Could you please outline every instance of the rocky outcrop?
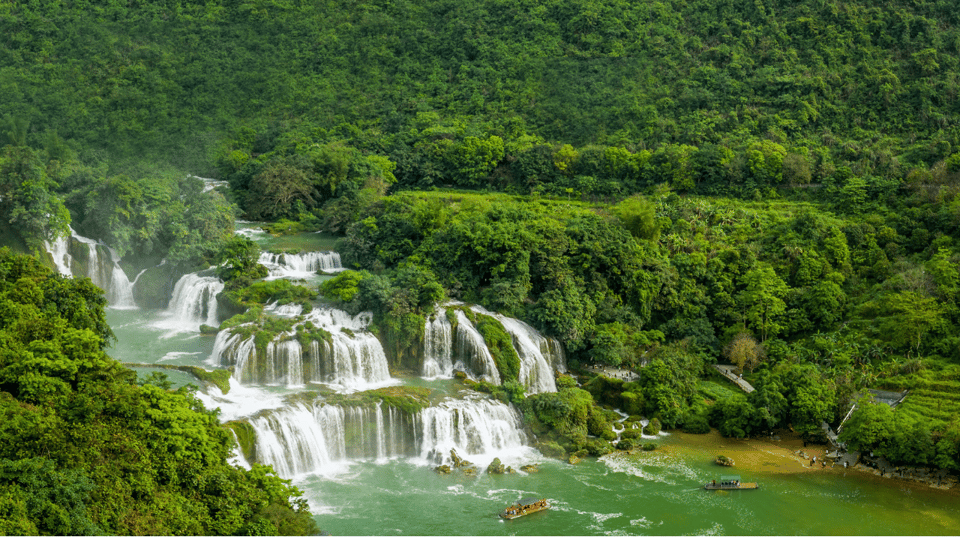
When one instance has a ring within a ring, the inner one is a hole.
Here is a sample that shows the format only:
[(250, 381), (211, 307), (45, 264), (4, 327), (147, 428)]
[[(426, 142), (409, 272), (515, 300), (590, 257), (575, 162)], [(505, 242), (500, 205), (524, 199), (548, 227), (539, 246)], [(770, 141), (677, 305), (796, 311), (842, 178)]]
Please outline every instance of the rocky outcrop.
[(450, 454), (452, 465), (448, 465), (444, 464), (440, 465), (433, 470), (439, 474), (450, 474), (455, 471), (459, 471), (467, 476), (476, 476), (478, 472), (477, 468), (471, 462), (461, 458), (457, 453), (455, 449), (451, 449)]
[(493, 462), (488, 466), (486, 470), (487, 474), (506, 474), (515, 472), (511, 467), (503, 465), (499, 458), (494, 458)]
[(728, 467), (732, 467), (736, 464), (733, 459), (729, 457), (720, 455), (716, 458), (715, 463), (719, 465)]

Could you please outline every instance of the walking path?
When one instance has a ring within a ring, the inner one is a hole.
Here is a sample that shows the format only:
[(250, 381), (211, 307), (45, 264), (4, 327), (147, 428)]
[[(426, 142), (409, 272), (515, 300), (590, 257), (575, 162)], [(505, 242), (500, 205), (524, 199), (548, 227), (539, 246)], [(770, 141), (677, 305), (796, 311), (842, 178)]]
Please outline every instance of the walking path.
[(726, 365), (718, 364), (713, 366), (716, 369), (727, 378), (736, 384), (747, 393), (750, 393), (754, 391), (753, 387), (739, 376), (735, 371), (737, 367), (733, 365)]
[(606, 377), (619, 379), (627, 382), (632, 381), (639, 380), (639, 374), (630, 370), (621, 368), (615, 368), (607, 366), (594, 365), (585, 367), (585, 370), (594, 373), (602, 374)]

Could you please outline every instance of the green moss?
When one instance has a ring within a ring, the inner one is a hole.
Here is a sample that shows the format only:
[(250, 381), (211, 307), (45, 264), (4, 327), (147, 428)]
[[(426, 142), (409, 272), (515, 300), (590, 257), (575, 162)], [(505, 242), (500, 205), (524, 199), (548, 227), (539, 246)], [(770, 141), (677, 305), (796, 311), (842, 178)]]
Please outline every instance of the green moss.
[(220, 330), (222, 330), (238, 326), (244, 324), (259, 321), (263, 313), (263, 310), (261, 306), (255, 306), (245, 312), (235, 316), (221, 323)]
[(257, 353), (261, 355), (265, 355), (269, 343), (273, 340), (276, 335), (275, 333), (265, 330), (260, 330), (254, 333), (254, 342)]
[(236, 436), (240, 447), (240, 453), (245, 458), (248, 463), (255, 463), (257, 460), (256, 445), (256, 434), (254, 429), (246, 420), (238, 420), (224, 423), (223, 427), (232, 430)]
[(429, 395), (431, 390), (421, 387), (394, 386), (366, 391), (352, 394), (334, 394), (326, 396), (326, 403), (345, 406), (373, 406), (379, 403), (396, 408), (409, 415), (415, 414), (425, 408), (430, 406)]
[(477, 313), (465, 308), (456, 308), (461, 310), (474, 325), (483, 338), (493, 358), (502, 382), (513, 381), (518, 381), (521, 362), (514, 347), (512, 338), (499, 321), (495, 317)]
[(137, 363), (126, 363), (125, 366), (130, 367), (134, 367), (181, 371), (190, 374), (200, 381), (217, 386), (224, 394), (228, 393), (230, 389), (229, 381), (231, 374), (230, 370), (222, 369), (216, 369), (212, 371), (208, 371), (198, 366), (182, 365), (153, 364)]

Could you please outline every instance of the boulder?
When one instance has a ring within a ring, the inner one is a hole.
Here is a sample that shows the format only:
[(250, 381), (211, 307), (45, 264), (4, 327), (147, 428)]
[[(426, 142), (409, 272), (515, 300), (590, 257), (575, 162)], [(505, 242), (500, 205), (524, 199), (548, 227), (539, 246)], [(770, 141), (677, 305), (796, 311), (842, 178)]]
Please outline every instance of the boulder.
[(433, 470), (439, 474), (451, 474), (452, 470), (450, 466), (448, 465), (439, 465)]
[(499, 458), (495, 458), (486, 469), (487, 474), (504, 474), (507, 470)]
[(537, 472), (539, 471), (538, 464), (532, 464), (530, 465), (524, 465), (520, 467), (520, 470), (524, 472), (531, 473)]
[(472, 465), (472, 463), (459, 457), (455, 450), (456, 449), (451, 449), (450, 454), (451, 459), (454, 468), (463, 468)]
[(729, 457), (720, 455), (716, 458), (715, 463), (722, 466), (733, 467), (735, 463), (733, 459)]

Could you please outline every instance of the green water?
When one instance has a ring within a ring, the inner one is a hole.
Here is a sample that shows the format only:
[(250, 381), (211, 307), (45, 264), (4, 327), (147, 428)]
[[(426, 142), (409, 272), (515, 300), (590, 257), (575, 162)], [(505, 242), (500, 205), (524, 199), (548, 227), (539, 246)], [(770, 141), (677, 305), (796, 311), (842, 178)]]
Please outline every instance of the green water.
[[(320, 528), (336, 535), (624, 535), (950, 535), (960, 534), (960, 496), (911, 483), (879, 478), (855, 471), (812, 471), (781, 456), (760, 456), (756, 463), (770, 462), (771, 466), (736, 469), (745, 481), (758, 481), (762, 488), (752, 491), (717, 492), (701, 490), (700, 485), (729, 471), (711, 463), (718, 453), (730, 451), (739, 457), (750, 453), (748, 447), (713, 436), (661, 435), (657, 451), (610, 455), (598, 460), (588, 459), (576, 465), (544, 458), (531, 450), (530, 462), (540, 462), (540, 472), (491, 476), (437, 475), (429, 464), (416, 459), (343, 463), (332, 477), (305, 476), (294, 480), (304, 490)], [(153, 326), (163, 312), (110, 309), (107, 317), (119, 339), (109, 354), (125, 362), (204, 365), (212, 350), (213, 338), (195, 334), (165, 335), (167, 331)], [(547, 497), (551, 509), (509, 522), (498, 518), (497, 513), (520, 498), (529, 496)], [(442, 380), (422, 383), (436, 390), (445, 386)]]
[[(514, 535), (550, 536), (635, 535), (673, 536), (682, 535), (846, 535), (960, 535), (960, 495), (913, 483), (881, 478), (852, 470), (812, 470), (787, 450), (772, 444), (724, 440), (715, 434), (704, 436), (669, 434), (659, 437), (657, 450), (630, 455), (618, 453), (574, 465), (544, 458), (531, 448), (522, 462), (510, 463), (514, 468), (534, 462), (540, 463), (540, 472), (490, 476), (438, 475), (431, 464), (418, 459), (397, 458), (383, 462), (344, 462), (328, 477), (309, 475), (294, 480), (308, 498), (320, 528), (335, 535), (365, 536)], [(165, 316), (163, 311), (109, 309), (106, 316), (118, 339), (109, 354), (124, 362), (213, 367), (209, 362), (215, 338), (192, 333), (172, 334), (159, 323)], [(277, 238), (257, 232), (251, 236), (267, 250), (322, 251), (333, 249), (335, 237), (311, 233)], [(496, 514), (522, 497), (546, 497), (551, 509), (511, 521), (501, 520)], [(700, 485), (730, 472), (761, 484), (759, 491), (704, 491)], [(431, 388), (432, 394), (449, 392), (450, 382), (408, 378), (402, 382)], [(712, 463), (717, 454), (733, 455), (739, 465), (733, 472)], [(175, 386), (197, 382), (187, 374), (165, 370)], [(272, 386), (269, 394), (279, 397), (285, 390)], [(253, 403), (243, 409), (256, 410), (261, 404)], [(250, 228), (257, 224), (238, 224), (238, 228)], [(138, 368), (141, 378), (151, 370)]]
[(236, 229), (246, 231), (243, 233), (256, 242), (265, 251), (313, 252), (318, 251), (334, 251), (336, 241), (339, 237), (329, 233), (322, 232), (304, 233), (280, 236), (273, 236), (261, 229), (263, 223), (253, 222), (237, 222)]
[[(954, 514), (959, 501), (955, 495), (916, 489), (888, 481), (873, 481), (859, 474), (821, 476), (752, 474), (751, 479), (761, 482), (761, 489), (752, 491), (716, 492), (699, 489), (698, 484), (718, 473), (709, 460), (656, 452), (631, 455), (618, 454), (573, 465), (544, 459), (539, 473), (497, 476), (481, 475), (475, 478), (438, 475), (427, 468), (400, 462), (386, 464), (360, 463), (335, 479), (301, 479), (297, 484), (307, 489), (321, 527), (336, 535), (694, 535), (950, 535), (960, 532), (960, 519)], [(495, 514), (518, 499), (529, 496), (547, 497), (551, 509), (511, 521), (500, 520)], [(664, 448), (670, 447), (670, 436), (663, 437)]]

